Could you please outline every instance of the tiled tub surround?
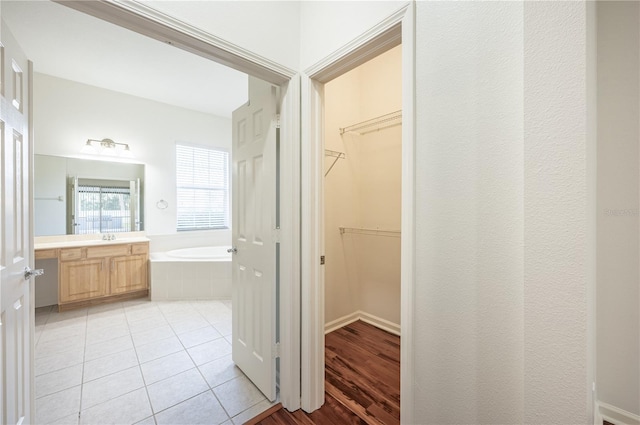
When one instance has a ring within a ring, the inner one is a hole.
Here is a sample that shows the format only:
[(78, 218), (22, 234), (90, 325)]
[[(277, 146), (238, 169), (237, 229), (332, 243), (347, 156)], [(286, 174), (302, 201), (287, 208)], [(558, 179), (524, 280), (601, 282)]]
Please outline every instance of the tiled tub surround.
[(170, 300), (218, 300), (231, 298), (231, 258), (229, 254), (219, 258), (191, 258), (187, 257), (179, 258), (161, 252), (151, 254), (150, 263), (150, 296), (153, 301)]
[(52, 307), (36, 309), (35, 353), (36, 389), (36, 423), (41, 424), (240, 424), (264, 410), (271, 405), (231, 361), (231, 301), (160, 302), (132, 300), (59, 313)]

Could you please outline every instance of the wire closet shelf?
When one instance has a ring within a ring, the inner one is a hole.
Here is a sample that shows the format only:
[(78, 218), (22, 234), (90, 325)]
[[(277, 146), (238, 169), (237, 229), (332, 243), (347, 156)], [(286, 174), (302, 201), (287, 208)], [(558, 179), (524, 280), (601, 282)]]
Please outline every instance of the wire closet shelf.
[(376, 236), (395, 237), (401, 237), (401, 231), (397, 230), (389, 230), (377, 229), (363, 228), (339, 227), (340, 235), (349, 234), (355, 234)]
[(346, 133), (354, 133), (360, 135), (364, 135), (366, 134), (402, 124), (402, 110), (400, 110), (387, 114), (340, 129), (340, 134), (342, 135)]

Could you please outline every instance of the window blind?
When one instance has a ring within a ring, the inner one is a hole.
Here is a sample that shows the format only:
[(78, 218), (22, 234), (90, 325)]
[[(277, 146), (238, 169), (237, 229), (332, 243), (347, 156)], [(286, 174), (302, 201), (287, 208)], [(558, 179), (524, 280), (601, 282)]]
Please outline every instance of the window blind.
[(79, 184), (78, 189), (77, 210), (75, 220), (76, 229), (75, 230), (76, 234), (110, 233), (131, 231), (131, 200), (129, 188), (94, 185), (85, 185)]
[(228, 228), (229, 206), (229, 156), (228, 152), (216, 149), (176, 144), (177, 219), (177, 231)]

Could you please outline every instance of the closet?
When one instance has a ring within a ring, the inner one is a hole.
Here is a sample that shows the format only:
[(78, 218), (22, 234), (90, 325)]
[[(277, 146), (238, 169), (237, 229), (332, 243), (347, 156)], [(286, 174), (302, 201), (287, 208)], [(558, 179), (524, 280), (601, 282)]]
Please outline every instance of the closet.
[(401, 193), (402, 97), (401, 46), (398, 46), (343, 75), (325, 84), (324, 98), (325, 102), (324, 235), (325, 331), (329, 332), (355, 320), (359, 319), (396, 334), (400, 334)]

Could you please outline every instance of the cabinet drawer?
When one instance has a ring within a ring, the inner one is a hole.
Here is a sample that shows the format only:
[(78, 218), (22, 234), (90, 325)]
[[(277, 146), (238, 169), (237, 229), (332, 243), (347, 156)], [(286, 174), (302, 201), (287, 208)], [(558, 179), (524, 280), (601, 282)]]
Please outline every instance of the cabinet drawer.
[(36, 250), (35, 253), (35, 258), (36, 260), (43, 259), (53, 259), (58, 257), (58, 249), (53, 248), (55, 249), (50, 249)]
[(120, 244), (118, 245), (92, 246), (87, 248), (87, 258), (99, 258), (115, 256), (125, 256), (130, 254), (130, 244)]
[(148, 243), (141, 243), (137, 244), (133, 244), (131, 254), (147, 254), (148, 252)]
[(77, 260), (82, 258), (82, 248), (67, 248), (65, 249), (61, 249), (60, 252), (60, 260), (63, 261), (73, 260)]

